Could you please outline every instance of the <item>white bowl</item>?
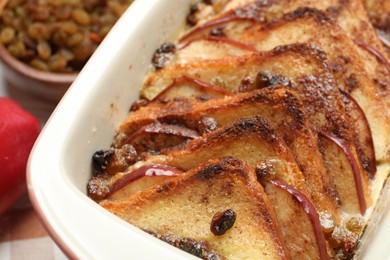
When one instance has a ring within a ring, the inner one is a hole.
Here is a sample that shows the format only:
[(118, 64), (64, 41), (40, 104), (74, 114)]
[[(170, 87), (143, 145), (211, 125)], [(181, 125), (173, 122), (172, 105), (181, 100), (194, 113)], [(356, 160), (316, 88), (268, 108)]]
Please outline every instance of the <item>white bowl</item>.
[[(86, 184), (91, 175), (91, 156), (97, 150), (107, 147), (111, 144), (116, 127), (126, 116), (131, 103), (138, 98), (139, 88), (149, 66), (153, 52), (163, 42), (173, 36), (182, 26), (191, 1), (187, 0), (136, 0), (114, 27), (76, 79), (59, 104), (44, 128), (31, 154), (28, 167), (28, 181), (30, 197), (37, 212), (50, 234), (62, 250), (71, 258), (88, 259), (186, 259), (193, 257), (153, 237), (113, 215), (101, 207), (86, 196)], [(390, 216), (387, 216), (381, 227), (381, 232), (376, 238), (382, 243), (366, 243), (365, 259), (385, 259), (389, 257), (390, 240), (388, 236), (390, 232)]]

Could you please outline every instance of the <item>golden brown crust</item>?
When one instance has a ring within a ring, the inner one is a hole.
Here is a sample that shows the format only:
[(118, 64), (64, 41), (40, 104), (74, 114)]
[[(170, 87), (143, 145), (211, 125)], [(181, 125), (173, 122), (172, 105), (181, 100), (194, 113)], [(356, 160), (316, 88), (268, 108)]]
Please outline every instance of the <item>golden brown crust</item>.
[[(302, 92), (302, 96), (305, 104), (310, 104), (306, 108), (306, 112), (310, 114), (312, 119), (317, 121), (314, 125), (326, 130), (334, 133), (344, 138), (348, 138), (349, 134), (346, 129), (345, 116), (343, 112), (343, 106), (333, 82), (332, 75), (329, 73), (325, 54), (312, 46), (304, 45), (292, 45), (288, 46), (280, 46), (269, 52), (258, 53), (248, 56), (227, 58), (216, 60), (207, 60), (200, 62), (196, 61), (189, 64), (179, 65), (174, 65), (151, 75), (146, 82), (143, 91), (148, 92), (151, 87), (156, 88), (164, 88), (163, 80), (169, 82), (178, 75), (183, 75), (200, 79), (204, 81), (217, 84), (226, 89), (237, 92), (243, 78), (254, 81), (259, 71), (264, 71), (271, 75), (282, 75), (286, 77)], [(326, 113), (323, 117), (318, 113)], [(158, 83), (153, 79), (158, 78)], [(328, 120), (322, 120), (322, 118), (328, 118)]]
[[(305, 106), (305, 111), (314, 129), (332, 133), (341, 138), (345, 141), (355, 161), (359, 162), (359, 158), (355, 148), (353, 137), (353, 133), (342, 101), (339, 92), (334, 83), (333, 78), (327, 66), (325, 53), (316, 48), (305, 45), (295, 45), (290, 46), (277, 47), (272, 53), (279, 54), (286, 54), (281, 57), (285, 57), (291, 63), (300, 59), (293, 59), (295, 53), (302, 53), (306, 52), (305, 58), (294, 69), (298, 70), (283, 71), (282, 73), (287, 73), (290, 81), (299, 92)], [(280, 66), (285, 60), (272, 61), (272, 59), (265, 59), (262, 63), (258, 62), (254, 62), (251, 68), (248, 62), (244, 63), (238, 62), (239, 66), (224, 64), (224, 69), (218, 69), (217, 75), (225, 87), (237, 86), (237, 77), (230, 78), (231, 74), (235, 75), (245, 72), (248, 78), (256, 78), (247, 71), (263, 69), (268, 67)], [(291, 23), (296, 20), (310, 18), (317, 15), (320, 11), (305, 10), (294, 13), (288, 19)], [(211, 61), (207, 66), (207, 72), (210, 73), (210, 67), (213, 69), (215, 64), (220, 64), (220, 62)], [(349, 170), (348, 162), (344, 160), (345, 161), (338, 166)], [(206, 77), (199, 76), (201, 73), (194, 73), (193, 76), (199, 77), (203, 80), (211, 80)], [(317, 20), (323, 23), (327, 22), (326, 18), (319, 17)], [(359, 171), (363, 171), (362, 163), (358, 163)], [(178, 66), (174, 73), (179, 73), (181, 67)], [(262, 54), (253, 54), (250, 58), (257, 57)], [(278, 26), (278, 22), (269, 26)], [(176, 121), (177, 122), (183, 123), (183, 119)], [(191, 73), (188, 69), (183, 73)], [(229, 71), (229, 69), (234, 69), (234, 73)], [(334, 171), (333, 167), (327, 170)], [(259, 37), (259, 42), (264, 38)], [(368, 178), (364, 178), (366, 184)], [(319, 62), (314, 64), (313, 60)], [(237, 58), (230, 58), (234, 61)], [(168, 67), (165, 72), (170, 70)], [(291, 69), (291, 65), (287, 68)], [(251, 33), (245, 32), (249, 35)], [(267, 33), (264, 37), (266, 39)], [(171, 73), (167, 72), (165, 75)], [(274, 71), (271, 71), (277, 75)], [(322, 66), (317, 65), (322, 64)]]
[[(304, 45), (279, 46), (270, 52), (254, 54), (250, 56), (227, 58), (218, 60), (204, 61), (201, 63), (196, 61), (190, 64), (178, 65), (174, 65), (156, 73), (151, 75), (150, 80), (156, 75), (160, 79), (165, 77), (168, 80), (178, 74), (185, 74), (186, 76), (198, 78), (207, 82), (220, 82), (220, 86), (236, 92), (238, 91), (237, 87), (243, 78), (255, 81), (259, 71), (265, 72), (273, 77), (281, 74), (289, 79), (292, 85), (299, 90), (300, 95), (305, 105), (305, 110), (312, 125), (318, 130), (322, 130), (333, 133), (342, 138), (349, 141), (350, 145), (353, 146), (351, 138), (352, 134), (344, 109), (339, 92), (335, 85), (331, 74), (328, 69), (325, 53), (312, 46)], [(158, 87), (160, 82), (154, 82), (152, 87)], [(231, 62), (223, 62), (228, 59)], [(290, 68), (285, 70), (280, 68)], [(161, 83), (160, 87), (164, 87)]]
[[(389, 17), (390, 4), (384, 0), (331, 0), (318, 1), (314, 0), (307, 0), (303, 1), (299, 0), (279, 1), (247, 0), (243, 1), (235, 0), (229, 2), (222, 12), (210, 18), (214, 19), (225, 16), (235, 8), (248, 9), (252, 10), (252, 15), (259, 21), (263, 23), (271, 22), (282, 17), (284, 14), (292, 12), (299, 8), (305, 7), (318, 9), (324, 12), (342, 28), (351, 38), (363, 41), (363, 42), (372, 46), (382, 52), (383, 50), (379, 40), (375, 32), (374, 27), (384, 30), (388, 30), (390, 18)], [(328, 18), (323, 17), (319, 21), (323, 20)], [(203, 19), (203, 23), (207, 22)]]
[[(384, 125), (379, 122), (389, 122), (389, 94), (390, 78), (385, 66), (372, 54), (354, 44), (353, 40), (360, 41), (371, 46), (379, 52), (383, 54), (382, 46), (369, 22), (362, 3), (356, 0), (338, 1), (329, 1), (286, 1), (270, 2), (258, 9), (257, 18), (258, 27), (266, 26), (258, 32), (257, 27), (245, 31), (249, 36), (256, 35), (252, 44), (263, 51), (277, 45), (306, 41), (317, 44), (326, 51), (329, 56), (330, 67), (339, 86), (344, 90), (352, 93), (367, 115), (374, 132), (377, 153), (379, 161), (388, 161), (390, 157), (390, 147), (382, 144), (390, 143), (385, 133), (390, 129), (389, 124)], [(227, 36), (248, 43), (242, 36), (240, 30), (232, 29), (232, 33), (224, 32)], [(287, 32), (281, 32), (281, 37), (275, 37), (275, 27), (285, 26), (289, 28)], [(273, 30), (271, 40), (283, 40), (282, 42), (264, 43), (264, 39), (271, 36), (270, 28)], [(262, 1), (245, 1), (239, 5), (261, 5)], [(319, 11), (311, 8), (315, 7), (321, 10), (327, 10), (327, 15), (331, 16), (337, 25)], [(290, 24), (298, 24), (301, 19), (301, 28), (305, 30), (300, 34), (298, 29)], [(230, 10), (220, 16), (229, 15)], [(233, 22), (240, 23), (241, 19)], [(378, 98), (377, 92), (383, 99)], [(271, 26), (265, 22), (270, 22)], [(299, 7), (305, 7), (296, 10)]]
[(146, 160), (147, 163), (164, 163), (178, 168), (184, 170), (188, 170), (211, 159), (227, 156), (232, 156), (244, 161), (254, 167), (260, 160), (276, 160), (276, 166), (280, 175), (276, 176), (297, 188), (309, 197), (311, 197), (309, 190), (305, 183), (305, 179), (303, 175), (295, 161), (291, 151), (285, 143), (279, 133), (263, 118), (259, 116), (254, 116), (241, 119), (220, 129), (204, 135), (203, 137), (188, 142), (183, 148), (163, 151), (164, 156), (149, 156)]
[[(119, 202), (104, 201), (99, 204), (121, 218), (143, 229), (149, 230), (158, 234), (174, 234), (181, 237), (189, 237), (193, 239), (207, 241), (214, 251), (226, 257), (248, 257), (248, 255), (274, 259), (286, 259), (288, 253), (285, 251), (274, 214), (261, 185), (257, 182), (255, 172), (243, 162), (233, 158), (224, 158), (210, 161), (196, 168), (173, 180), (150, 188), (124, 200)], [(231, 230), (219, 237), (214, 236), (209, 229), (210, 222), (214, 213), (227, 208), (234, 210), (238, 216)], [(225, 193), (230, 198), (226, 199)], [(173, 206), (167, 206), (173, 202)]]
[[(214, 254), (214, 246), (222, 250), (221, 255), (228, 256), (232, 247), (196, 236), (205, 229), (196, 227), (187, 234), (187, 219), (193, 229), (190, 217), (195, 216), (197, 225), (210, 210), (198, 216), (196, 208), (203, 212), (210, 205), (218, 209), (218, 214), (227, 209), (215, 207), (214, 200), (241, 205), (236, 199), (247, 199), (242, 195), (235, 197), (235, 192), (260, 195), (260, 214), (246, 211), (245, 218), (254, 219), (260, 215), (260, 223), (276, 223), (275, 216), (269, 210), (271, 206), (260, 185), (260, 191), (252, 189), (257, 182), (251, 166), (267, 180), (282, 179), (309, 199), (320, 213), (335, 221), (332, 227), (325, 226), (329, 219), (321, 220), (328, 242), (317, 242), (318, 248), (322, 247), (321, 258), (327, 259), (326, 252), (338, 255), (342, 249), (344, 257), (354, 250), (362, 230), (348, 231), (348, 216), (340, 217), (334, 199), (340, 201), (340, 207), (345, 214), (364, 214), (371, 201), (368, 175), (362, 175), (364, 164), (375, 164), (370, 129), (359, 106), (363, 108), (373, 128), (378, 161), (390, 161), (389, 126), (389, 109), (377, 94), (388, 101), (390, 78), (385, 66), (362, 45), (368, 44), (382, 54), (381, 46), (359, 0), (290, 1), (239, 0), (202, 2), (202, 14), (197, 17), (195, 9), (191, 14), (197, 25), (194, 29), (195, 33), (179, 41), (178, 52), (162, 68), (148, 76), (141, 91), (143, 97), (153, 100), (130, 115), (117, 131), (114, 146), (119, 149), (130, 135), (147, 124), (162, 124), (172, 126), (202, 136), (171, 150), (169, 138), (156, 141), (159, 149), (164, 148), (159, 155), (144, 155), (136, 168), (144, 164), (162, 163), (189, 171), (180, 177), (173, 176), (154, 182), (154, 186), (125, 198), (119, 196), (119, 202), (105, 201), (101, 203), (126, 220), (160, 237), (174, 238), (172, 244), (191, 239), (182, 249), (205, 244), (205, 254)], [(159, 93), (181, 77), (189, 77), (228, 91), (207, 97), (207, 91), (185, 88), (167, 91), (155, 99)], [(264, 250), (262, 255), (287, 257), (277, 226), (261, 226), (264, 232), (275, 237), (279, 243), (267, 238), (274, 253)], [(289, 230), (290, 216), (283, 209), (277, 211), (291, 240), (298, 231)], [(292, 204), (297, 199), (281, 196), (278, 191), (272, 198), (275, 205)], [(186, 45), (186, 41), (192, 41), (203, 33), (219, 37), (233, 38), (230, 42), (204, 38)], [(359, 105), (343, 103), (338, 88), (353, 95)], [(204, 27), (204, 23), (216, 17), (228, 20), (221, 27)], [(319, 227), (315, 235), (309, 232), (312, 258), (316, 258), (315, 236), (323, 237)], [(307, 224), (310, 217), (299, 207), (287, 207), (294, 211), (300, 211), (300, 219)], [(211, 58), (195, 52), (200, 47), (213, 52)], [(173, 215), (176, 221), (165, 222), (157, 217)], [(298, 246), (290, 241), (288, 251), (293, 252)], [(252, 207), (255, 201), (245, 201), (244, 206)], [(126, 172), (111, 176), (113, 180), (123, 176)], [(373, 174), (373, 167), (365, 167), (368, 173)], [(222, 156), (234, 156), (243, 161), (229, 157), (218, 159)], [(255, 242), (252, 236), (244, 241)], [(297, 249), (295, 257), (304, 251)], [(188, 211), (181, 209), (188, 206), (192, 209)]]
[[(302, 44), (281, 46), (272, 50), (239, 57), (226, 57), (215, 60), (197, 60), (183, 64), (174, 64), (156, 72), (149, 74), (145, 81), (141, 90), (141, 95), (148, 99), (152, 99), (158, 93), (170, 85), (174, 79), (183, 76), (202, 80), (218, 87), (229, 90), (237, 93), (241, 80), (248, 76), (254, 77), (260, 70), (267, 70), (292, 78), (296, 77), (295, 73), (300, 73), (297, 75), (312, 74), (320, 74), (327, 70), (327, 63), (326, 56), (318, 50), (313, 49), (313, 46)], [(216, 76), (221, 73), (228, 75), (240, 74), (231, 78), (228, 84)], [(284, 66), (290, 64), (291, 72)], [(233, 73), (236, 68), (240, 68), (240, 66), (243, 68), (238, 71)], [(203, 71), (207, 68), (210, 72)]]
[[(293, 89), (286, 87), (278, 86), (280, 87), (266, 88), (247, 93), (243, 93), (222, 99), (217, 99), (194, 105), (191, 111), (184, 111), (172, 112), (172, 109), (163, 109), (168, 106), (176, 106), (175, 101), (166, 104), (157, 109), (162, 115), (155, 117), (156, 107), (149, 108), (146, 106), (143, 110), (138, 112), (146, 117), (152, 115), (158, 122), (183, 125), (192, 129), (198, 129), (202, 119), (207, 118), (212, 118), (217, 127), (222, 127), (244, 117), (260, 115), (264, 117), (274, 125), (276, 131), (280, 133), (289, 148), (290, 148), (295, 159), (306, 178), (307, 184), (311, 191), (318, 210), (331, 212), (337, 218), (338, 214), (330, 186), (328, 184), (326, 170), (323, 165), (321, 155), (316, 147), (318, 146), (316, 135), (311, 131), (311, 127), (305, 114), (303, 105), (296, 93)], [(129, 125), (139, 125), (138, 120), (132, 121), (127, 122)], [(197, 102), (192, 99), (187, 102)], [(135, 127), (129, 126), (130, 130)], [(142, 118), (142, 115), (135, 118)]]
[[(239, 4), (243, 8), (249, 9), (253, 6), (261, 6), (261, 8), (253, 8), (257, 11), (255, 16), (257, 21), (263, 24), (279, 19), (284, 15), (292, 12), (299, 8), (302, 9), (314, 8), (326, 12), (326, 16), (331, 18), (352, 40), (361, 42), (372, 47), (382, 55), (385, 55), (385, 50), (374, 28), (371, 23), (366, 11), (367, 10), (373, 23), (374, 20), (374, 26), (382, 30), (390, 30), (390, 12), (390, 4), (382, 1), (375, 1), (365, 0), (365, 7), (360, 0), (330, 0), (322, 1), (310, 0), (302, 1), (298, 0), (290, 1), (267, 1), (267, 4), (262, 5), (263, 1), (258, 1), (245, 1)], [(359, 55), (363, 56), (363, 60), (371, 64), (365, 68), (374, 80), (377, 90), (382, 94), (384, 100), (388, 100), (390, 84), (389, 73), (385, 66), (380, 62), (371, 54), (364, 49), (358, 48)], [(324, 16), (325, 13), (317, 12), (316, 21), (329, 23), (329, 19)], [(228, 16), (230, 11), (227, 10), (223, 13), (219, 14), (219, 17)]]
[[(369, 59), (365, 59), (365, 64), (358, 51), (359, 49), (345, 33), (334, 25), (321, 18), (315, 10), (305, 8), (285, 16), (281, 19), (263, 27), (259, 25), (245, 31), (245, 36), (241, 35), (240, 38), (243, 42), (252, 43), (258, 50), (265, 50), (273, 46), (281, 44), (287, 44), (298, 41), (307, 41), (318, 46), (324, 50), (329, 61), (329, 65), (335, 78), (338, 87), (350, 93), (355, 98), (366, 114), (372, 130), (378, 159), (382, 161), (388, 161), (390, 157), (389, 137), (386, 133), (390, 130), (389, 112), (387, 107), (378, 96), (379, 89), (375, 87), (375, 83), (379, 82), (376, 78), (378, 74), (367, 74), (366, 69)], [(384, 91), (383, 96), (384, 100), (388, 100), (387, 95)], [(275, 37), (275, 35), (283, 35), (286, 37)]]

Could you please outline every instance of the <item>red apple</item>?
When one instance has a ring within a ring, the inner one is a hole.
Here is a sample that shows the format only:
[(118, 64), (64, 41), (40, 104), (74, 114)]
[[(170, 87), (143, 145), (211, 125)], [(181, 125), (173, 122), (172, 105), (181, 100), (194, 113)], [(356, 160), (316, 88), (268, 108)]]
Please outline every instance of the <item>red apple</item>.
[(25, 173), (28, 157), (34, 143), (40, 132), (41, 127), (39, 121), (35, 117), (24, 110), (21, 106), (11, 99), (2, 97), (0, 100), (0, 181), (0, 214), (4, 213), (18, 198), (26, 192), (26, 178)]

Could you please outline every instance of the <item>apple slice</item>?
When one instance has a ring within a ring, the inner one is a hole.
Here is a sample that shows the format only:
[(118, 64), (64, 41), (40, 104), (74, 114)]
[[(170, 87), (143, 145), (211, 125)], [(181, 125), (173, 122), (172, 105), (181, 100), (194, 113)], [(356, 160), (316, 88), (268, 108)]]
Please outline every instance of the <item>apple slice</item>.
[(170, 64), (183, 64), (190, 63), (194, 61), (209, 60), (219, 59), (229, 57), (238, 57), (251, 54), (258, 51), (252, 46), (247, 44), (242, 43), (238, 40), (234, 40), (230, 38), (223, 36), (200, 36), (200, 37), (192, 39), (184, 44), (179, 44), (174, 58)]
[(184, 172), (175, 167), (159, 164), (152, 164), (150, 165), (143, 166), (137, 169), (132, 172), (125, 175), (116, 181), (112, 184), (109, 191), (107, 195), (107, 199), (112, 200), (120, 200), (128, 197), (138, 192), (146, 189), (154, 185), (162, 182), (173, 177), (176, 177)]
[(243, 25), (246, 25), (248, 21), (249, 22), (251, 23), (256, 20), (254, 17), (242, 16), (237, 15), (237, 13), (233, 11), (229, 11), (231, 12), (228, 12), (223, 16), (209, 21), (195, 28), (181, 38), (180, 37), (179, 43), (183, 44), (195, 38), (198, 38), (202, 36), (206, 36), (212, 34), (213, 29), (217, 29), (225, 26), (229, 23), (229, 26), (234, 26), (232, 22), (236, 22), (243, 23)]
[(355, 39), (355, 44), (359, 46), (361, 48), (365, 50), (372, 55), (375, 56), (376, 59), (385, 66), (388, 72), (390, 73), (390, 64), (387, 59), (387, 58), (383, 56), (380, 52), (371, 46), (364, 43), (360, 41), (356, 40)]
[(262, 184), (274, 210), (282, 236), (292, 259), (320, 259), (322, 260), (329, 259), (325, 239), (322, 230), (319, 215), (313, 205), (307, 197), (292, 186), (280, 180), (274, 179), (268, 180), (260, 179)]
[(348, 93), (344, 91), (340, 90), (343, 98), (343, 102), (345, 106), (347, 114), (350, 119), (349, 121), (353, 123), (353, 126), (355, 138), (355, 143), (358, 155), (362, 163), (363, 168), (370, 178), (374, 177), (376, 173), (376, 159), (373, 140), (371, 130), (367, 119), (364, 112), (353, 97)]
[(206, 99), (212, 98), (216, 98), (233, 95), (233, 93), (229, 91), (216, 87), (209, 83), (200, 80), (185, 76), (182, 76), (174, 79), (172, 84), (170, 85), (154, 98), (150, 102), (161, 101), (166, 101), (178, 97), (182, 98), (189, 97), (200, 97)]
[(259, 52), (252, 46), (244, 43), (225, 37), (219, 36), (221, 37), (215, 36), (202, 36), (197, 38), (193, 38), (178, 48), (178, 50), (182, 50), (186, 48), (192, 44), (193, 43), (200, 41), (204, 41), (215, 42), (229, 45), (240, 49), (249, 51), (254, 52)]
[(323, 158), (333, 185), (340, 201), (342, 209), (347, 213), (359, 213), (364, 214), (367, 208), (367, 204), (369, 197), (368, 193), (366, 196), (368, 177), (363, 173), (345, 141), (329, 133), (322, 131), (318, 131), (320, 149), (323, 153)]
[(157, 152), (164, 148), (174, 147), (184, 142), (189, 139), (194, 139), (199, 137), (199, 134), (195, 131), (187, 128), (183, 126), (167, 124), (158, 122), (156, 122), (147, 125), (141, 128), (128, 137), (126, 144), (131, 144), (136, 150), (139, 155), (143, 152)]

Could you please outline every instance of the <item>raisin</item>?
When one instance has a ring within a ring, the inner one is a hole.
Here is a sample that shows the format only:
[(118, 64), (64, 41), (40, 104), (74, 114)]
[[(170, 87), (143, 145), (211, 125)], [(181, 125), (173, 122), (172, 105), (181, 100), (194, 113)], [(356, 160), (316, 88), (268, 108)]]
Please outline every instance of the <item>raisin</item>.
[(228, 209), (224, 211), (221, 211), (215, 214), (211, 222), (210, 229), (213, 234), (217, 236), (220, 236), (224, 234), (234, 225), (236, 218), (236, 214), (233, 210), (229, 209)]
[(271, 84), (269, 75), (263, 72), (259, 72), (256, 77), (256, 87), (258, 88), (262, 88), (267, 87)]
[[(89, 58), (126, 8), (131, 4), (132, 0), (42, 0), (11, 0), (13, 1), (2, 1), (8, 4), (4, 6), (2, 14), (0, 28), (0, 42), (8, 49), (11, 54), (21, 61), (39, 70), (54, 72), (65, 73), (79, 71), (84, 65)], [(72, 53), (72, 57), (66, 60), (60, 55), (63, 49)]]
[(191, 26), (194, 26), (198, 22), (198, 18), (197, 20), (196, 14), (199, 10), (198, 8), (198, 4), (192, 4), (190, 8), (190, 11), (188, 15), (186, 21), (187, 19), (187, 23)]
[(135, 149), (132, 145), (128, 144), (124, 144), (120, 149), (114, 149), (114, 154), (110, 156), (106, 169), (106, 172), (111, 175), (124, 170), (128, 167), (136, 162), (137, 158), (137, 153)]
[(87, 188), (87, 193), (89, 197), (95, 201), (100, 201), (106, 198), (106, 197), (109, 192), (109, 188), (106, 182), (102, 179), (94, 176), (88, 181)]
[(291, 87), (292, 85), (289, 79), (289, 78), (286, 77), (281, 75), (267, 75), (267, 74), (263, 72), (259, 72), (256, 77), (255, 82), (256, 88), (264, 88), (270, 86), (278, 85), (287, 86)]
[(176, 49), (175, 44), (167, 42), (169, 43), (163, 43), (155, 52), (152, 58), (152, 63), (156, 70), (161, 69), (164, 67), (166, 62), (169, 61), (169, 60), (175, 51)]
[(111, 160), (112, 156), (114, 155), (115, 151), (114, 149), (104, 149), (95, 152), (92, 157), (93, 166), (95, 171), (98, 172), (100, 172), (106, 170), (110, 160)]
[(164, 42), (156, 52), (159, 53), (171, 53), (175, 51), (175, 49), (176, 49), (174, 44), (169, 42), (165, 43)]

